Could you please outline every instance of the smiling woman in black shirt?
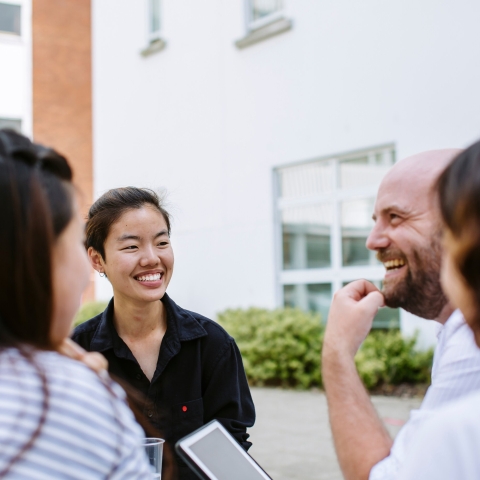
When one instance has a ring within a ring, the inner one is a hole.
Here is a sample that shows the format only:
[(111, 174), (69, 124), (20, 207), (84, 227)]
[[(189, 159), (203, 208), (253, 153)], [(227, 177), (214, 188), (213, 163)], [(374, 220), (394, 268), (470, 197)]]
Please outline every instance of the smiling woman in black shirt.
[[(171, 447), (180, 438), (214, 419), (218, 419), (246, 450), (251, 446), (246, 429), (254, 424), (255, 413), (240, 354), (234, 340), (216, 323), (196, 313), (185, 310), (174, 303), (165, 293), (173, 272), (174, 259), (170, 239), (170, 219), (155, 193), (146, 189), (129, 187), (109, 190), (90, 207), (86, 231), (88, 255), (93, 266), (101, 275), (106, 275), (112, 284), (114, 295), (105, 311), (74, 329), (73, 339), (87, 350), (101, 352), (109, 361), (109, 371), (127, 382), (142, 395), (144, 413), (163, 434)], [(180, 479), (196, 478), (178, 458)]]

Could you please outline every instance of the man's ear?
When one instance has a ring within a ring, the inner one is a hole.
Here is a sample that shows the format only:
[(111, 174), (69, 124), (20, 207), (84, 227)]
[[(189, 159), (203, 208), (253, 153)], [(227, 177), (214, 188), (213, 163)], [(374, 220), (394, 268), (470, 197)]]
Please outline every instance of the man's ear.
[(100, 253), (96, 251), (93, 247), (89, 247), (87, 251), (88, 257), (90, 262), (92, 266), (97, 272), (101, 273), (105, 273), (105, 267), (104, 265), (105, 263)]

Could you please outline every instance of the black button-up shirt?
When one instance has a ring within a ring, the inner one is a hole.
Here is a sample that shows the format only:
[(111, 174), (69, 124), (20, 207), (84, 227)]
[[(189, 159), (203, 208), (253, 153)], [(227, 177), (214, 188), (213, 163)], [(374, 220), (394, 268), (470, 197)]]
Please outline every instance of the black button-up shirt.
[[(167, 320), (167, 329), (161, 344), (156, 370), (150, 383), (129, 348), (117, 333), (113, 323), (113, 298), (104, 312), (77, 327), (71, 338), (87, 350), (100, 352), (108, 359), (110, 372), (126, 381), (145, 397), (153, 407), (144, 407), (144, 413), (161, 433), (172, 448), (179, 439), (212, 420), (217, 418), (246, 450), (251, 446), (246, 429), (254, 424), (255, 412), (240, 353), (233, 338), (218, 324), (196, 313), (185, 310), (178, 306), (165, 294), (161, 300), (166, 308)], [(197, 478), (177, 456), (179, 476), (182, 480)]]

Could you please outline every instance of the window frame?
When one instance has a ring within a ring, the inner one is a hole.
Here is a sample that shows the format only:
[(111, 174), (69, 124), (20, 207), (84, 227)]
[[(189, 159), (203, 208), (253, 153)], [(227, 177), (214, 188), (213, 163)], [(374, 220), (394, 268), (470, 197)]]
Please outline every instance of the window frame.
[(285, 7), (283, 4), (281, 9), (276, 10), (269, 14), (264, 17), (257, 19), (253, 19), (253, 2), (256, 0), (245, 0), (245, 8), (246, 28), (248, 32), (250, 32), (261, 28), (280, 19), (285, 18)]
[[(147, 34), (148, 32), (147, 39), (150, 45), (156, 41), (161, 40), (162, 36), (162, 20), (161, 16), (162, 6), (162, 0), (148, 0), (147, 11), (148, 12), (147, 17), (148, 22), (147, 23), (148, 27)], [(154, 11), (153, 6), (153, 2), (156, 2), (158, 4), (159, 22), (159, 26), (158, 30), (154, 31), (153, 32), (151, 28), (153, 23), (153, 15)]]

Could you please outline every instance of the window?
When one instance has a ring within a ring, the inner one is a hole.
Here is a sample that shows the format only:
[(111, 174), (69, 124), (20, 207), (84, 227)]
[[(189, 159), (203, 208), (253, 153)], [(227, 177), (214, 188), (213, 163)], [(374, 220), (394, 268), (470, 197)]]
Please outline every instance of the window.
[(4, 118), (0, 118), (0, 129), (5, 128), (9, 128), (21, 133), (21, 120), (17, 119)]
[(161, 15), (161, 0), (147, 0), (147, 46), (139, 52), (144, 57), (148, 57), (163, 50), (167, 44), (161, 35), (162, 20)]
[(17, 5), (4, 3), (0, 3), (0, 33), (7, 33), (17, 35), (21, 35), (21, 6)]
[[(352, 154), (333, 157), (277, 168), (275, 172), (277, 196), (276, 201), (276, 214), (280, 248), (279, 265), (280, 291), (284, 305), (319, 312), (325, 322), (333, 293), (347, 283), (358, 278), (368, 278), (379, 286), (384, 274), (384, 268), (377, 260), (375, 254), (366, 248), (365, 243), (373, 224), (372, 215), (377, 188), (382, 178), (396, 160), (392, 144)], [(373, 324), (379, 329), (399, 325), (399, 310), (381, 309)]]
[(160, 0), (149, 0), (149, 41), (150, 43), (160, 39), (161, 28), (160, 5)]
[(247, 7), (248, 11), (247, 16), (249, 25), (248, 26), (250, 30), (258, 28), (280, 17), (283, 9), (283, 0), (247, 0)]

